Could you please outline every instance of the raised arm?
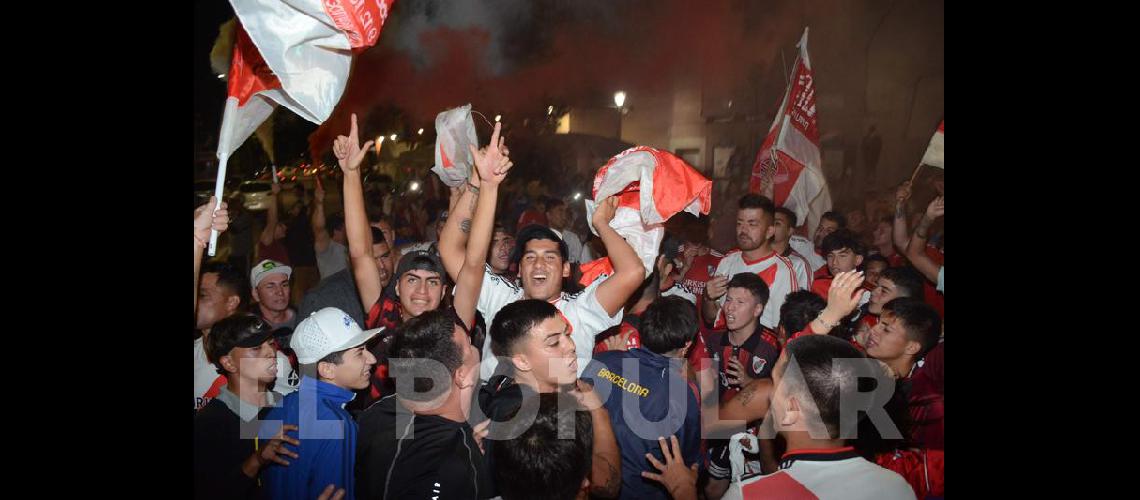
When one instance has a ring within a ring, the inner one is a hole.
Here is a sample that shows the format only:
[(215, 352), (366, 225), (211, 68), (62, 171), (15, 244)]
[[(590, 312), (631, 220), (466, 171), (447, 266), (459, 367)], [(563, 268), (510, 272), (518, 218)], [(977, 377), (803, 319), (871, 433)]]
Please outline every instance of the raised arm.
[(611, 196), (599, 203), (593, 215), (593, 225), (604, 244), (614, 269), (614, 275), (605, 280), (596, 290), (596, 297), (599, 303), (611, 317), (620, 311), (630, 296), (646, 278), (644, 265), (635, 251), (608, 223), (614, 218), (618, 202), (617, 196)]
[(314, 248), (317, 254), (323, 253), (328, 249), (331, 239), (326, 227), (326, 222), (324, 206), (325, 193), (319, 180), (317, 180), (314, 192), (314, 205), (311, 217), (311, 225), (314, 236)]
[(911, 196), (910, 187), (910, 181), (905, 181), (898, 189), (896, 193), (896, 204), (893, 224), (892, 241), (898, 251), (905, 254), (909, 241), (906, 214), (906, 201)]
[(197, 208), (194, 213), (194, 229), (195, 247), (194, 262), (195, 312), (197, 303), (198, 291), (198, 282), (203, 255), (208, 243), (212, 229), (222, 233), (228, 228), (229, 218), (226, 202), (222, 202), (220, 207), (215, 213), (213, 209), (218, 200), (212, 195), (208, 202)]
[(928, 206), (926, 211), (911, 237), (909, 244), (906, 250), (906, 256), (913, 266), (928, 279), (937, 282), (938, 266), (925, 252), (928, 236), (928, 232), (930, 227), (936, 219), (944, 215), (944, 197), (938, 196)]
[(458, 189), (458, 198), (451, 207), (449, 216), (441, 233), (438, 247), (441, 259), (446, 271), (452, 279), (458, 282), (458, 275), (465, 262), (467, 240), (480, 191), (480, 181), (477, 174), (473, 173), (467, 184)]
[[(493, 230), (498, 190), (499, 186), (513, 165), (508, 156), (503, 154), (503, 140), (500, 136), (501, 123), (496, 123), (489, 147), (480, 152), (471, 147), (476, 167), (472, 177), (478, 176), (481, 180), (481, 194), (478, 198), (473, 220), (462, 221), (460, 230), (470, 230), (470, 238), (466, 245), (465, 258), (458, 272), (454, 297), (454, 307), (460, 318), (468, 325), (474, 325), (476, 309), (484, 275), (485, 257), (489, 250)], [(449, 217), (448, 224), (456, 217)]]
[(278, 183), (275, 182), (271, 184), (271, 191), (269, 197), (268, 203), (266, 224), (260, 236), (260, 241), (263, 245), (268, 246), (272, 244), (274, 240), (274, 236), (278, 220), (278, 198), (277, 196), (281, 189)]
[(362, 148), (359, 142), (356, 115), (352, 114), (349, 136), (338, 136), (334, 143), (333, 149), (344, 175), (342, 194), (344, 205), (346, 234), (349, 244), (350, 261), (358, 292), (363, 306), (366, 311), (379, 299), (382, 290), (378, 266), (372, 252), (371, 229), (368, 222), (365, 207), (361, 174), (359, 167), (373, 141), (367, 141)]

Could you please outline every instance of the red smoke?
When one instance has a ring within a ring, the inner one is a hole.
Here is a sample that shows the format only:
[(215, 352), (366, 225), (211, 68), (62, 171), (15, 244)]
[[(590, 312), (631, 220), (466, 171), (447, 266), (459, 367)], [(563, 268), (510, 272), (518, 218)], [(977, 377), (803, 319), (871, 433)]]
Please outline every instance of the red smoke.
[[(469, 102), (483, 114), (522, 112), (533, 114), (552, 103), (606, 106), (611, 92), (620, 88), (633, 94), (666, 88), (680, 75), (700, 75), (705, 93), (725, 94), (744, 84), (754, 65), (761, 76), (781, 78), (779, 47), (788, 49), (788, 65), (795, 56), (792, 48), (804, 26), (788, 21), (783, 2), (754, 3), (731, 0), (696, 2), (666, 0), (636, 9), (625, 6), (619, 31), (588, 18), (536, 29), (554, 30), (548, 58), (497, 77), (486, 68), (484, 54), (492, 39), (485, 30), (476, 28), (460, 30), (444, 27), (426, 30), (420, 36), (421, 48), (432, 62), (429, 67), (417, 69), (408, 55), (387, 46), (375, 47), (358, 57), (344, 95), (330, 118), (309, 137), (311, 153), (327, 151), (336, 135), (347, 132), (349, 113), (356, 112), (362, 124), (373, 106), (394, 105), (404, 110), (412, 128), (432, 128), (437, 113)], [(778, 103), (760, 103), (763, 110)], [(597, 103), (599, 94), (606, 100)]]

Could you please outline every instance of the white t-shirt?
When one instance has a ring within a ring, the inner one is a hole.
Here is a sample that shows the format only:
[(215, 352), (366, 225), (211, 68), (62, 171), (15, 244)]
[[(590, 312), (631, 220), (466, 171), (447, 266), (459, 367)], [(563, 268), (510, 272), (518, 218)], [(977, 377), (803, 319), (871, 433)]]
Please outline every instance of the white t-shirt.
[[(756, 261), (746, 262), (740, 249), (734, 249), (726, 254), (719, 264), (715, 272), (716, 275), (725, 275), (730, 279), (738, 273), (749, 272), (759, 275), (769, 287), (769, 299), (760, 317), (760, 324), (773, 330), (778, 326), (780, 309), (787, 294), (798, 289), (798, 285), (793, 268), (792, 262), (774, 252)], [(724, 322), (723, 314), (719, 310), (713, 327), (720, 328)], [(718, 306), (723, 306), (727, 296), (722, 296), (717, 300)]]
[(567, 230), (559, 231), (564, 242), (566, 243), (568, 252), (568, 261), (572, 263), (581, 262), (583, 246), (577, 234), (568, 229)]
[[(810, 265), (810, 273), (813, 274), (820, 268), (826, 266), (826, 259), (817, 253), (813, 242), (805, 237), (798, 235), (792, 235), (789, 244), (793, 250), (805, 258)], [(807, 288), (810, 289), (810, 283)]]
[[(562, 314), (571, 327), (571, 337), (575, 344), (578, 361), (578, 375), (581, 375), (592, 358), (596, 335), (621, 322), (623, 315), (621, 309), (611, 318), (597, 300), (596, 291), (599, 285), (609, 278), (604, 274), (579, 293), (573, 294), (562, 292), (560, 297), (553, 304)], [(488, 330), (482, 350), (483, 356), (480, 368), (480, 380), (487, 381), (492, 377), (499, 362), (491, 351), (491, 336), (489, 331), (499, 310), (510, 303), (523, 299), (523, 289), (514, 283), (494, 273), (489, 266), (485, 266), (484, 276), (477, 309), (484, 317)]]
[(809, 271), (810, 265), (809, 261), (799, 253), (794, 250), (785, 257), (792, 263), (795, 274), (797, 289), (793, 291), (806, 290), (811, 290), (812, 282), (813, 281), (811, 277), (813, 273)]
[(216, 367), (208, 361), (204, 348), (203, 337), (194, 340), (194, 388), (195, 410), (202, 408), (216, 395), (225, 384), (225, 377), (217, 373)]
[(316, 253), (316, 257), (317, 265), (321, 280), (346, 268), (348, 264), (348, 251), (346, 246), (335, 241), (330, 241), (325, 251)]

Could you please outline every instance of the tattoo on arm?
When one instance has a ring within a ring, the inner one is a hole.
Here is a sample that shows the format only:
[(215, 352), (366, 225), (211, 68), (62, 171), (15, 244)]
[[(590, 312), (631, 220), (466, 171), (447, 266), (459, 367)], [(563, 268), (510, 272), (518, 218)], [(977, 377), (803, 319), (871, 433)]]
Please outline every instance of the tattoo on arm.
[(605, 464), (607, 471), (604, 484), (595, 486), (593, 493), (600, 496), (609, 497), (616, 497), (619, 491), (621, 480), (620, 474), (611, 462), (604, 457), (598, 456), (596, 458)]
[(736, 398), (742, 406), (746, 406), (750, 402), (754, 395), (754, 389), (750, 386), (746, 386), (737, 396)]
[(471, 196), (471, 200), (469, 204), (469, 209), (472, 214), (474, 214), (476, 207), (477, 202), (479, 195), (476, 190)]
[(922, 239), (927, 239), (927, 231), (934, 221), (929, 219), (924, 215), (918, 225), (915, 231), (916, 236)]
[(465, 234), (469, 234), (471, 230), (472, 220), (468, 218), (464, 219), (460, 222), (460, 230)]
[(898, 219), (906, 219), (905, 208), (905, 203), (900, 203), (896, 205), (895, 218)]

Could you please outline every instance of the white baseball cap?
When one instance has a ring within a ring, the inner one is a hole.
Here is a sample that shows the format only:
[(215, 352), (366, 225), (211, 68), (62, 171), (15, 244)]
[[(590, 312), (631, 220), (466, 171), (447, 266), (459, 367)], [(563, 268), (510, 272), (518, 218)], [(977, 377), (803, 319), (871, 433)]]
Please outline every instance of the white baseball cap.
[(295, 351), (299, 364), (312, 364), (330, 354), (358, 346), (366, 342), (385, 328), (380, 328), (364, 331), (358, 325), (346, 312), (334, 307), (326, 307), (313, 313), (298, 324), (292, 335), (290, 347)]
[(277, 273), (281, 273), (285, 274), (287, 279), (291, 277), (292, 268), (280, 262), (268, 259), (264, 259), (251, 269), (251, 286), (256, 289), (262, 280), (272, 274)]

